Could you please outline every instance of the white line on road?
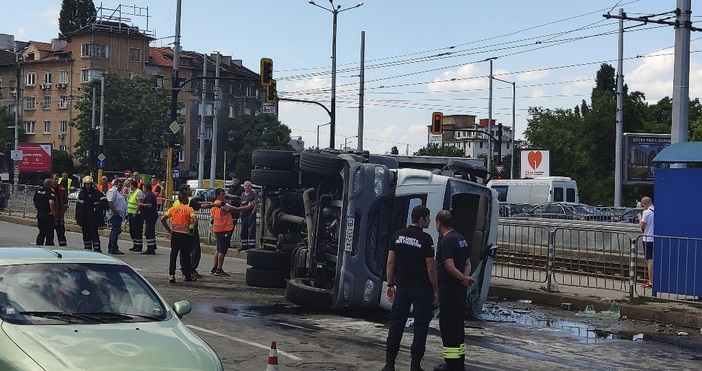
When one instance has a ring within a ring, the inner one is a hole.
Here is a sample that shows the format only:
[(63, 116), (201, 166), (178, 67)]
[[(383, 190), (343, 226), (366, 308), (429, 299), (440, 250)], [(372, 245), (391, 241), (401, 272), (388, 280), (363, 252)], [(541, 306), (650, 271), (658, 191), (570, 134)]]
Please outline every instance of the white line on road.
[[(258, 348), (270, 350), (270, 346), (265, 345), (257, 343), (247, 340), (231, 336), (214, 331), (207, 329), (191, 325), (186, 325), (190, 328), (199, 331), (205, 332), (214, 335), (222, 337), (242, 343), (253, 346)], [(281, 355), (291, 359), (295, 361), (302, 361), (302, 358), (298, 357), (286, 352), (278, 350), (277, 353)]]

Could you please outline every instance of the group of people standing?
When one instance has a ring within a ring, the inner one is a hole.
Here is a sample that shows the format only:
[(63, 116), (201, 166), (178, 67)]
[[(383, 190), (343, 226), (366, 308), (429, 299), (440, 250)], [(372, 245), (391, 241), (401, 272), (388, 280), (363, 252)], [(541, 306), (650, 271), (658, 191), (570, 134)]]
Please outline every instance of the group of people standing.
[(35, 241), (36, 245), (41, 245), (54, 246), (54, 233), (55, 231), (59, 246), (66, 246), (67, 244), (65, 233), (65, 214), (68, 209), (68, 192), (71, 188), (72, 181), (65, 171), (59, 179), (58, 173), (53, 173), (51, 177), (44, 180), (41, 187), (36, 191), (33, 197), (33, 202), (37, 212), (37, 223), (39, 232)]
[(414, 319), (414, 336), (411, 348), (411, 371), (422, 371), (421, 362), (425, 352), (425, 345), (429, 327), (435, 306), (440, 308), (439, 324), (441, 333), (445, 363), (434, 368), (435, 371), (452, 370), (465, 370), (464, 317), (467, 289), (474, 281), (471, 275), (470, 246), (462, 235), (453, 229), (453, 219), (450, 211), (442, 210), (437, 213), (435, 223), (439, 236), (436, 254), (432, 237), (424, 231), (431, 223), (430, 210), (425, 206), (419, 205), (414, 207), (411, 213), (411, 225), (397, 232), (393, 237), (389, 248), (386, 268), (387, 282), (387, 296), (392, 305), (386, 348), (386, 362), (383, 371), (394, 371), (401, 340), (411, 307)]

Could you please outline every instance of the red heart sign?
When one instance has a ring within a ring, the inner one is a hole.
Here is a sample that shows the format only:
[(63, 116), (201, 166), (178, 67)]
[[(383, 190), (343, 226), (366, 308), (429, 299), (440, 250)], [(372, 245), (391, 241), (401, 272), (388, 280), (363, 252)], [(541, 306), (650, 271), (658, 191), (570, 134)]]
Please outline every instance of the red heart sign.
[(542, 153), (539, 151), (530, 151), (528, 154), (528, 162), (531, 167), (535, 170), (538, 168), (542, 161)]

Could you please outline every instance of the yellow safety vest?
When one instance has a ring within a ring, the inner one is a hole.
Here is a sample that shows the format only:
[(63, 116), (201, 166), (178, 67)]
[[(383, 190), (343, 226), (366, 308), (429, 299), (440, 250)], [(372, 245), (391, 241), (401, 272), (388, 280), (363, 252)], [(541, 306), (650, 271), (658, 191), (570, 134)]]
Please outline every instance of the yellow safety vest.
[(137, 208), (138, 202), (137, 200), (139, 193), (144, 193), (139, 189), (138, 188), (129, 196), (127, 208), (127, 213), (130, 214), (135, 214)]

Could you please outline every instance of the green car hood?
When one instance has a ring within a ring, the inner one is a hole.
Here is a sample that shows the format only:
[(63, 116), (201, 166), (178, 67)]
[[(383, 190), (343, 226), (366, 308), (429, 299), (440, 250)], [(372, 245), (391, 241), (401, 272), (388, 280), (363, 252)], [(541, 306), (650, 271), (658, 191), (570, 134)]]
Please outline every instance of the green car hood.
[[(101, 324), (20, 325), (3, 323), (1, 336), (5, 336), (20, 348), (12, 351), (16, 354), (24, 352), (43, 368), (47, 370), (164, 370), (219, 370), (221, 362), (215, 352), (177, 318), (173, 317), (166, 321)], [(0, 364), (4, 356), (0, 354)], [(10, 350), (4, 348), (3, 353)]]

